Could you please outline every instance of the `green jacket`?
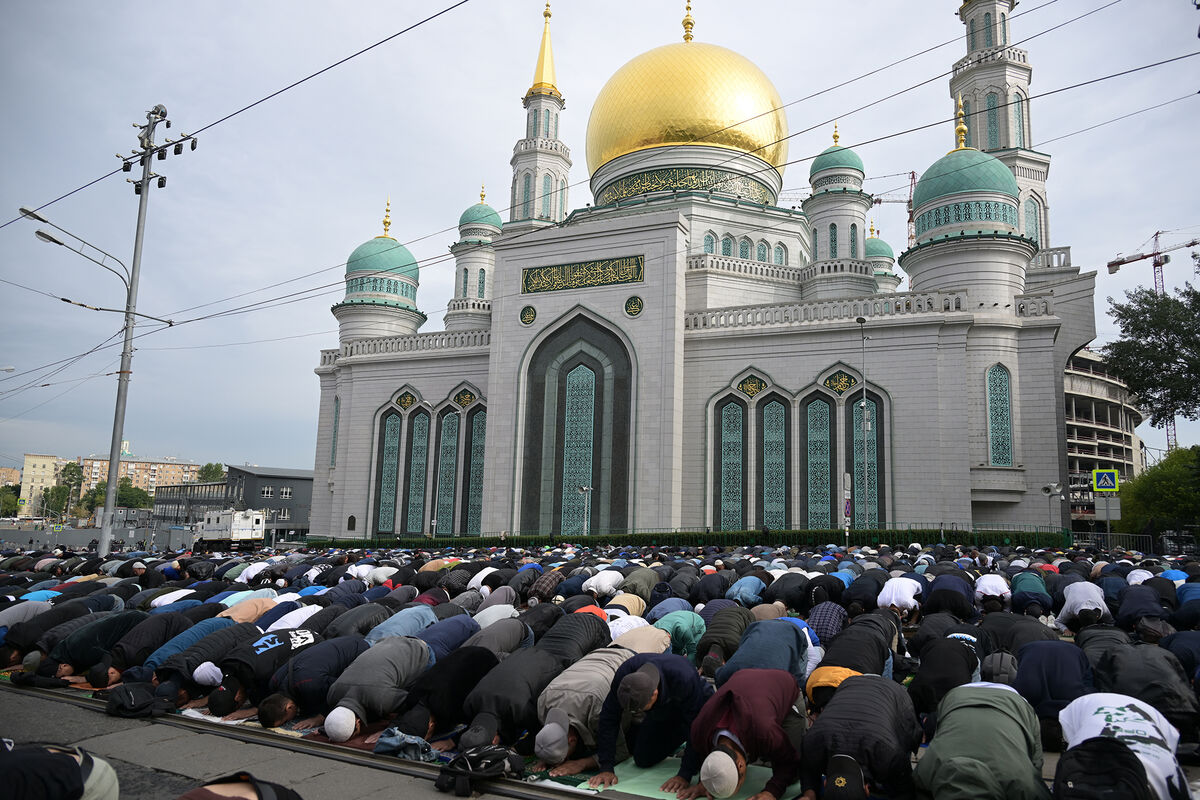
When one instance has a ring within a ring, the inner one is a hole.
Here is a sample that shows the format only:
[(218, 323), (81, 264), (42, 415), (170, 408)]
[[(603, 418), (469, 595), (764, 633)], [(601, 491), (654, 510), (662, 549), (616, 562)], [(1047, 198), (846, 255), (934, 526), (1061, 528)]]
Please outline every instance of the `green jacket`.
[(654, 623), (654, 627), (664, 630), (671, 636), (671, 652), (691, 659), (695, 657), (700, 639), (704, 636), (706, 629), (705, 622), (701, 616), (693, 611), (680, 610), (668, 613)]

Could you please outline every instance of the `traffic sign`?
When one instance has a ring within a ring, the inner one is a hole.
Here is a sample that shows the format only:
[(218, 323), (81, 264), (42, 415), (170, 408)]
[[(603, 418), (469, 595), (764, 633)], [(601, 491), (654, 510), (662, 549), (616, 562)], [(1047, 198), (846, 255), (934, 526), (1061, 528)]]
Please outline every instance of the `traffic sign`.
[(60, 524), (56, 524), (52, 526), (52, 532), (62, 532), (64, 529), (64, 525)]
[(851, 516), (852, 512), (851, 505), (851, 500), (847, 499), (845, 502), (844, 510), (844, 514), (847, 518)]
[(1115, 492), (1119, 491), (1119, 475), (1118, 470), (1112, 469), (1095, 469), (1092, 471), (1093, 483), (1093, 491), (1098, 492)]
[(27, 502), (25, 498), (19, 498), (18, 500), (18, 504), (21, 505), (26, 505)]

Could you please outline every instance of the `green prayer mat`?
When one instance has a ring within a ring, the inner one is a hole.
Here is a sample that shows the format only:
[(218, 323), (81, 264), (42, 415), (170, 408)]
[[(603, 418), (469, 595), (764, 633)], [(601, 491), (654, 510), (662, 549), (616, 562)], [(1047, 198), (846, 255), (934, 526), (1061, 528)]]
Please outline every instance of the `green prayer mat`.
[[(664, 800), (675, 796), (660, 791), (659, 787), (678, 772), (680, 759), (672, 757), (664, 760), (657, 765), (649, 768), (638, 768), (631, 758), (617, 765), (615, 771), (619, 782), (611, 788), (625, 793)], [(729, 800), (744, 800), (761, 791), (771, 776), (770, 768), (759, 765), (750, 765), (747, 769), (747, 776), (740, 791)], [(784, 792), (784, 797), (792, 797), (800, 793), (798, 781)], [(586, 779), (575, 785), (579, 788), (589, 789)]]

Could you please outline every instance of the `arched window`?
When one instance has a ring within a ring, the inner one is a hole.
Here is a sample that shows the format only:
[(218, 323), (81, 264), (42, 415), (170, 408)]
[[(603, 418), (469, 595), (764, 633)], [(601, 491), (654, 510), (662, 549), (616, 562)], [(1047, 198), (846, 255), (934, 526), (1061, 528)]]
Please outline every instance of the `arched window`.
[(802, 406), (801, 419), (801, 429), (803, 436), (801, 452), (805, 462), (801, 470), (806, 508), (806, 524), (809, 529), (830, 529), (835, 527), (833, 508), (835, 498), (833, 473), (836, 467), (834, 421), (829, 401), (815, 395)]
[(787, 252), (785, 247), (781, 244), (776, 244), (774, 248), (774, 263), (778, 265), (787, 265)]
[(1001, 45), (1007, 45), (1007, 22), (1006, 15), (1002, 13), (1000, 16), (1000, 21)]
[(858, 259), (858, 230), (856, 224), (852, 223), (850, 227), (850, 258), (854, 259)]
[(1018, 94), (1013, 94), (1013, 122), (1016, 141), (1015, 145), (1021, 148), (1025, 147), (1024, 113), (1022, 97)]
[(836, 224), (829, 224), (829, 243), (828, 258), (832, 259), (836, 259), (838, 255), (837, 227)]
[(550, 138), (550, 109), (545, 109), (543, 113), (543, 138)]
[(355, 531), (356, 527), (356, 519), (355, 515), (350, 515), (347, 519), (346, 527), (347, 531)]
[(788, 407), (781, 398), (774, 397), (759, 405), (758, 426), (759, 479), (761, 504), (759, 511), (759, 526), (777, 530), (788, 528), (789, 510), (789, 427)]
[(989, 464), (995, 466), (1013, 466), (1011, 405), (1011, 377), (1007, 368), (1000, 364), (996, 364), (987, 370), (986, 382), (988, 425)]
[(717, 406), (715, 423), (717, 428), (715, 439), (717, 443), (716, 461), (714, 473), (715, 497), (714, 521), (717, 530), (745, 530), (746, 434), (746, 409), (737, 399), (730, 399)]
[(734, 241), (731, 236), (726, 236), (721, 241), (721, 255), (730, 257), (733, 255)]
[(486, 282), (486, 270), (481, 268), (478, 272), (478, 298), (482, 300), (485, 296)]
[(562, 220), (566, 218), (567, 190), (566, 180), (564, 179), (559, 181), (559, 209), (560, 207), (559, 219)]
[(969, 22), (968, 28), (969, 30), (969, 51), (974, 51), (976, 48), (976, 41), (975, 20), (972, 18)]
[(884, 520), (882, 512), (884, 482), (881, 477), (881, 469), (883, 438), (883, 421), (878, 411), (881, 405), (878, 397), (868, 392), (866, 400), (866, 425), (863, 416), (863, 399), (861, 391), (847, 401), (847, 424), (852, 429), (847, 431), (846, 444), (850, 451), (847, 459), (852, 465), (852, 491), (853, 525), (859, 529), (877, 529)]
[(769, 261), (769, 250), (768, 245), (764, 242), (759, 242), (756, 247), (756, 255), (757, 261), (765, 263)]
[(525, 173), (523, 181), (522, 218), (527, 220), (533, 216), (533, 192), (532, 175), (529, 173)]
[(548, 173), (543, 176), (542, 189), (542, 201), (541, 214), (544, 219), (549, 219), (551, 215), (552, 176)]
[(749, 260), (750, 258), (751, 245), (748, 239), (739, 240), (738, 253), (739, 258)]
[(1031, 239), (1040, 245), (1040, 222), (1041, 212), (1040, 205), (1037, 200), (1031, 197), (1027, 199), (1025, 206), (1025, 236)]
[(998, 96), (994, 93), (990, 93), (986, 96), (987, 114), (987, 135), (988, 149), (998, 149), (1000, 146), (1000, 135), (998, 115)]
[(526, 138), (535, 138), (537, 131), (537, 112), (535, 108), (527, 113), (527, 133)]
[(994, 43), (992, 21), (992, 17), (991, 13), (985, 13), (984, 18), (984, 33), (985, 47), (992, 47)]
[(338, 436), (340, 417), (340, 397), (335, 396), (330, 453), (330, 466), (331, 468), (336, 466)]
[(712, 233), (705, 233), (703, 240), (703, 252), (707, 254), (715, 254), (716, 244), (716, 240)]
[(812, 255), (813, 261), (819, 260), (819, 234), (817, 228), (813, 227), (811, 231)]
[(552, 117), (553, 122), (552, 131), (552, 138), (557, 139), (558, 137), (559, 114), (555, 112)]
[(430, 424), (430, 415), (423, 409), (412, 414), (409, 419), (406, 463), (407, 489), (404, 493), (404, 532), (412, 534), (424, 533), (426, 486), (428, 463)]
[(454, 535), (454, 528), (457, 463), (458, 456), (460, 416), (457, 412), (447, 411), (440, 415), (439, 438), (434, 495), (434, 519), (438, 520), (441, 535)]
[(476, 535), (480, 534), (482, 504), (486, 425), (486, 409), (478, 408), (469, 414), (467, 428), (467, 441), (465, 445), (465, 452), (469, 460), (466, 466), (464, 492), (466, 499), (466, 505), (462, 530), (466, 535)]
[(967, 128), (966, 140), (965, 143), (968, 147), (973, 145), (973, 137), (972, 133), (973, 129), (973, 120), (971, 114), (971, 104), (968, 100), (963, 102), (964, 122)]
[(393, 533), (395, 529), (396, 508), (400, 455), (400, 437), (402, 425), (402, 417), (397, 413), (389, 412), (382, 421), (379, 444), (377, 467), (377, 499), (376, 530), (380, 533)]
[(596, 385), (596, 374), (588, 365), (580, 363), (567, 373), (565, 392), (565, 410), (562, 479), (561, 523), (560, 531), (565, 534), (590, 534), (590, 526), (585, 508), (588, 504), (593, 482)]
[(464, 298), (468, 297), (469, 285), (469, 273), (468, 269), (464, 267), (462, 274), (462, 297)]

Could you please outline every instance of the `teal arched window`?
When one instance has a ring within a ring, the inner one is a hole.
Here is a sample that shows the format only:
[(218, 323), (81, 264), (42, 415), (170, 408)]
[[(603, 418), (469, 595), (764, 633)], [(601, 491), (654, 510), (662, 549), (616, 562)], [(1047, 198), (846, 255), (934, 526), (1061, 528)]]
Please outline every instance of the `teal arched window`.
[(548, 138), (550, 137), (550, 110), (546, 108), (543, 112), (543, 137)]
[(559, 113), (553, 113), (552, 118), (553, 123), (552, 130), (552, 138), (558, 139)]
[(707, 254), (715, 254), (716, 244), (716, 238), (711, 234), (705, 234), (703, 240), (703, 252)]
[(339, 424), (340, 420), (340, 397), (335, 395), (330, 454), (330, 467), (336, 467), (336, 462)]
[(548, 219), (551, 217), (552, 177), (548, 173), (543, 176), (542, 189), (542, 205), (541, 214), (543, 218)]
[(730, 400), (717, 409), (717, 438), (718, 446), (716, 470), (716, 527), (720, 530), (745, 530), (746, 430), (746, 410), (737, 400)]
[(405, 533), (424, 533), (426, 486), (429, 448), (430, 416), (426, 411), (418, 411), (410, 416), (409, 426), (407, 466), (407, 490), (405, 494)]
[(1002, 13), (1000, 16), (1000, 21), (1001, 45), (1007, 45), (1007, 24), (1006, 15)]
[(732, 237), (726, 235), (721, 242), (721, 255), (731, 257), (733, 256), (734, 242)]
[(456, 412), (450, 411), (440, 416), (439, 445), (438, 446), (435, 497), (435, 512), (440, 534), (448, 536), (454, 533), (456, 482), (459, 440), (460, 415)]
[(1013, 119), (1016, 142), (1016, 146), (1021, 148), (1025, 147), (1024, 112), (1022, 97), (1018, 94), (1013, 94)]
[(464, 267), (462, 274), (462, 297), (465, 298), (469, 296), (469, 270)]
[(1000, 146), (1000, 135), (998, 113), (998, 96), (994, 93), (990, 93), (986, 96), (987, 114), (987, 133), (988, 149), (998, 149)]
[(1027, 199), (1025, 206), (1025, 236), (1031, 239), (1040, 245), (1040, 219), (1041, 215), (1040, 204), (1032, 197)]
[(835, 527), (831, 511), (834, 487), (832, 476), (834, 467), (833, 454), (833, 436), (831, 406), (825, 399), (817, 398), (810, 401), (804, 409), (802, 420), (805, 432), (804, 454), (806, 466), (802, 473), (806, 488), (807, 528), (815, 530), (827, 530)]
[(525, 173), (523, 181), (522, 218), (527, 219), (533, 217), (533, 193), (532, 174)]
[(482, 299), (485, 297), (486, 281), (486, 270), (481, 268), (478, 272), (478, 285), (477, 289), (478, 293), (478, 298)]
[(765, 263), (769, 261), (769, 250), (768, 245), (764, 242), (759, 242), (756, 247), (756, 253), (757, 261)]
[(739, 242), (738, 253), (739, 258), (749, 260), (751, 256), (750, 257), (751, 246), (749, 240), (744, 239)]
[(537, 133), (537, 125), (538, 115), (536, 109), (529, 111), (527, 118), (527, 133), (526, 138), (534, 138)]
[(787, 265), (787, 255), (786, 250), (783, 245), (777, 244), (774, 249), (774, 263), (778, 265)]
[(380, 436), (377, 520), (377, 531), (381, 533), (393, 533), (395, 529), (395, 520), (400, 454), (400, 438), (402, 423), (401, 415), (390, 412), (384, 419)]
[(971, 105), (969, 101), (963, 101), (964, 123), (967, 128), (966, 142), (967, 147), (972, 146), (973, 139), (972, 134), (973, 126), (973, 122), (971, 114)]
[(761, 525), (775, 530), (788, 528), (787, 501), (789, 480), (787, 458), (788, 453), (787, 418), (787, 407), (780, 400), (772, 400), (763, 405), (759, 421), (760, 426), (761, 502)]
[(469, 535), (479, 535), (481, 527), (481, 522), (486, 426), (486, 410), (480, 409), (473, 412), (469, 418), (466, 452), (469, 459), (466, 475), (466, 508), (463, 532)]
[(991, 47), (994, 43), (992, 23), (992, 15), (989, 13), (985, 13), (984, 18), (984, 35), (985, 47)]
[(988, 421), (989, 464), (993, 466), (1013, 466), (1013, 460), (1011, 406), (1011, 377), (1007, 368), (1000, 364), (996, 364), (987, 370), (986, 386)]
[(566, 218), (567, 191), (567, 185), (565, 179), (559, 182), (559, 206), (560, 208), (559, 219), (562, 220)]
[(858, 230), (856, 224), (852, 223), (850, 227), (850, 241), (849, 245), (850, 249), (850, 258), (854, 259), (858, 259)]
[(866, 401), (866, 426), (863, 417), (863, 400), (859, 394), (847, 403), (853, 408), (850, 423), (853, 428), (850, 440), (853, 451), (850, 455), (852, 461), (854, 526), (859, 529), (876, 529), (880, 521), (879, 507), (880, 489), (878, 458), (880, 432), (882, 423), (877, 412), (878, 406), (874, 399), (868, 397)]
[(836, 259), (838, 255), (837, 227), (836, 224), (829, 224), (829, 245), (828, 258), (832, 259)]
[(976, 48), (976, 39), (975, 20), (972, 18), (969, 22), (968, 26), (969, 34), (969, 50), (973, 52)]
[(819, 260), (819, 231), (814, 227), (811, 231), (812, 253), (813, 262)]
[[(590, 523), (586, 507), (590, 504), (593, 486), (595, 407), (597, 377), (595, 372), (586, 364), (580, 364), (567, 372), (565, 394), (565, 422), (564, 426), (561, 533), (566, 534), (590, 534)], [(582, 486), (588, 491), (580, 491)]]

